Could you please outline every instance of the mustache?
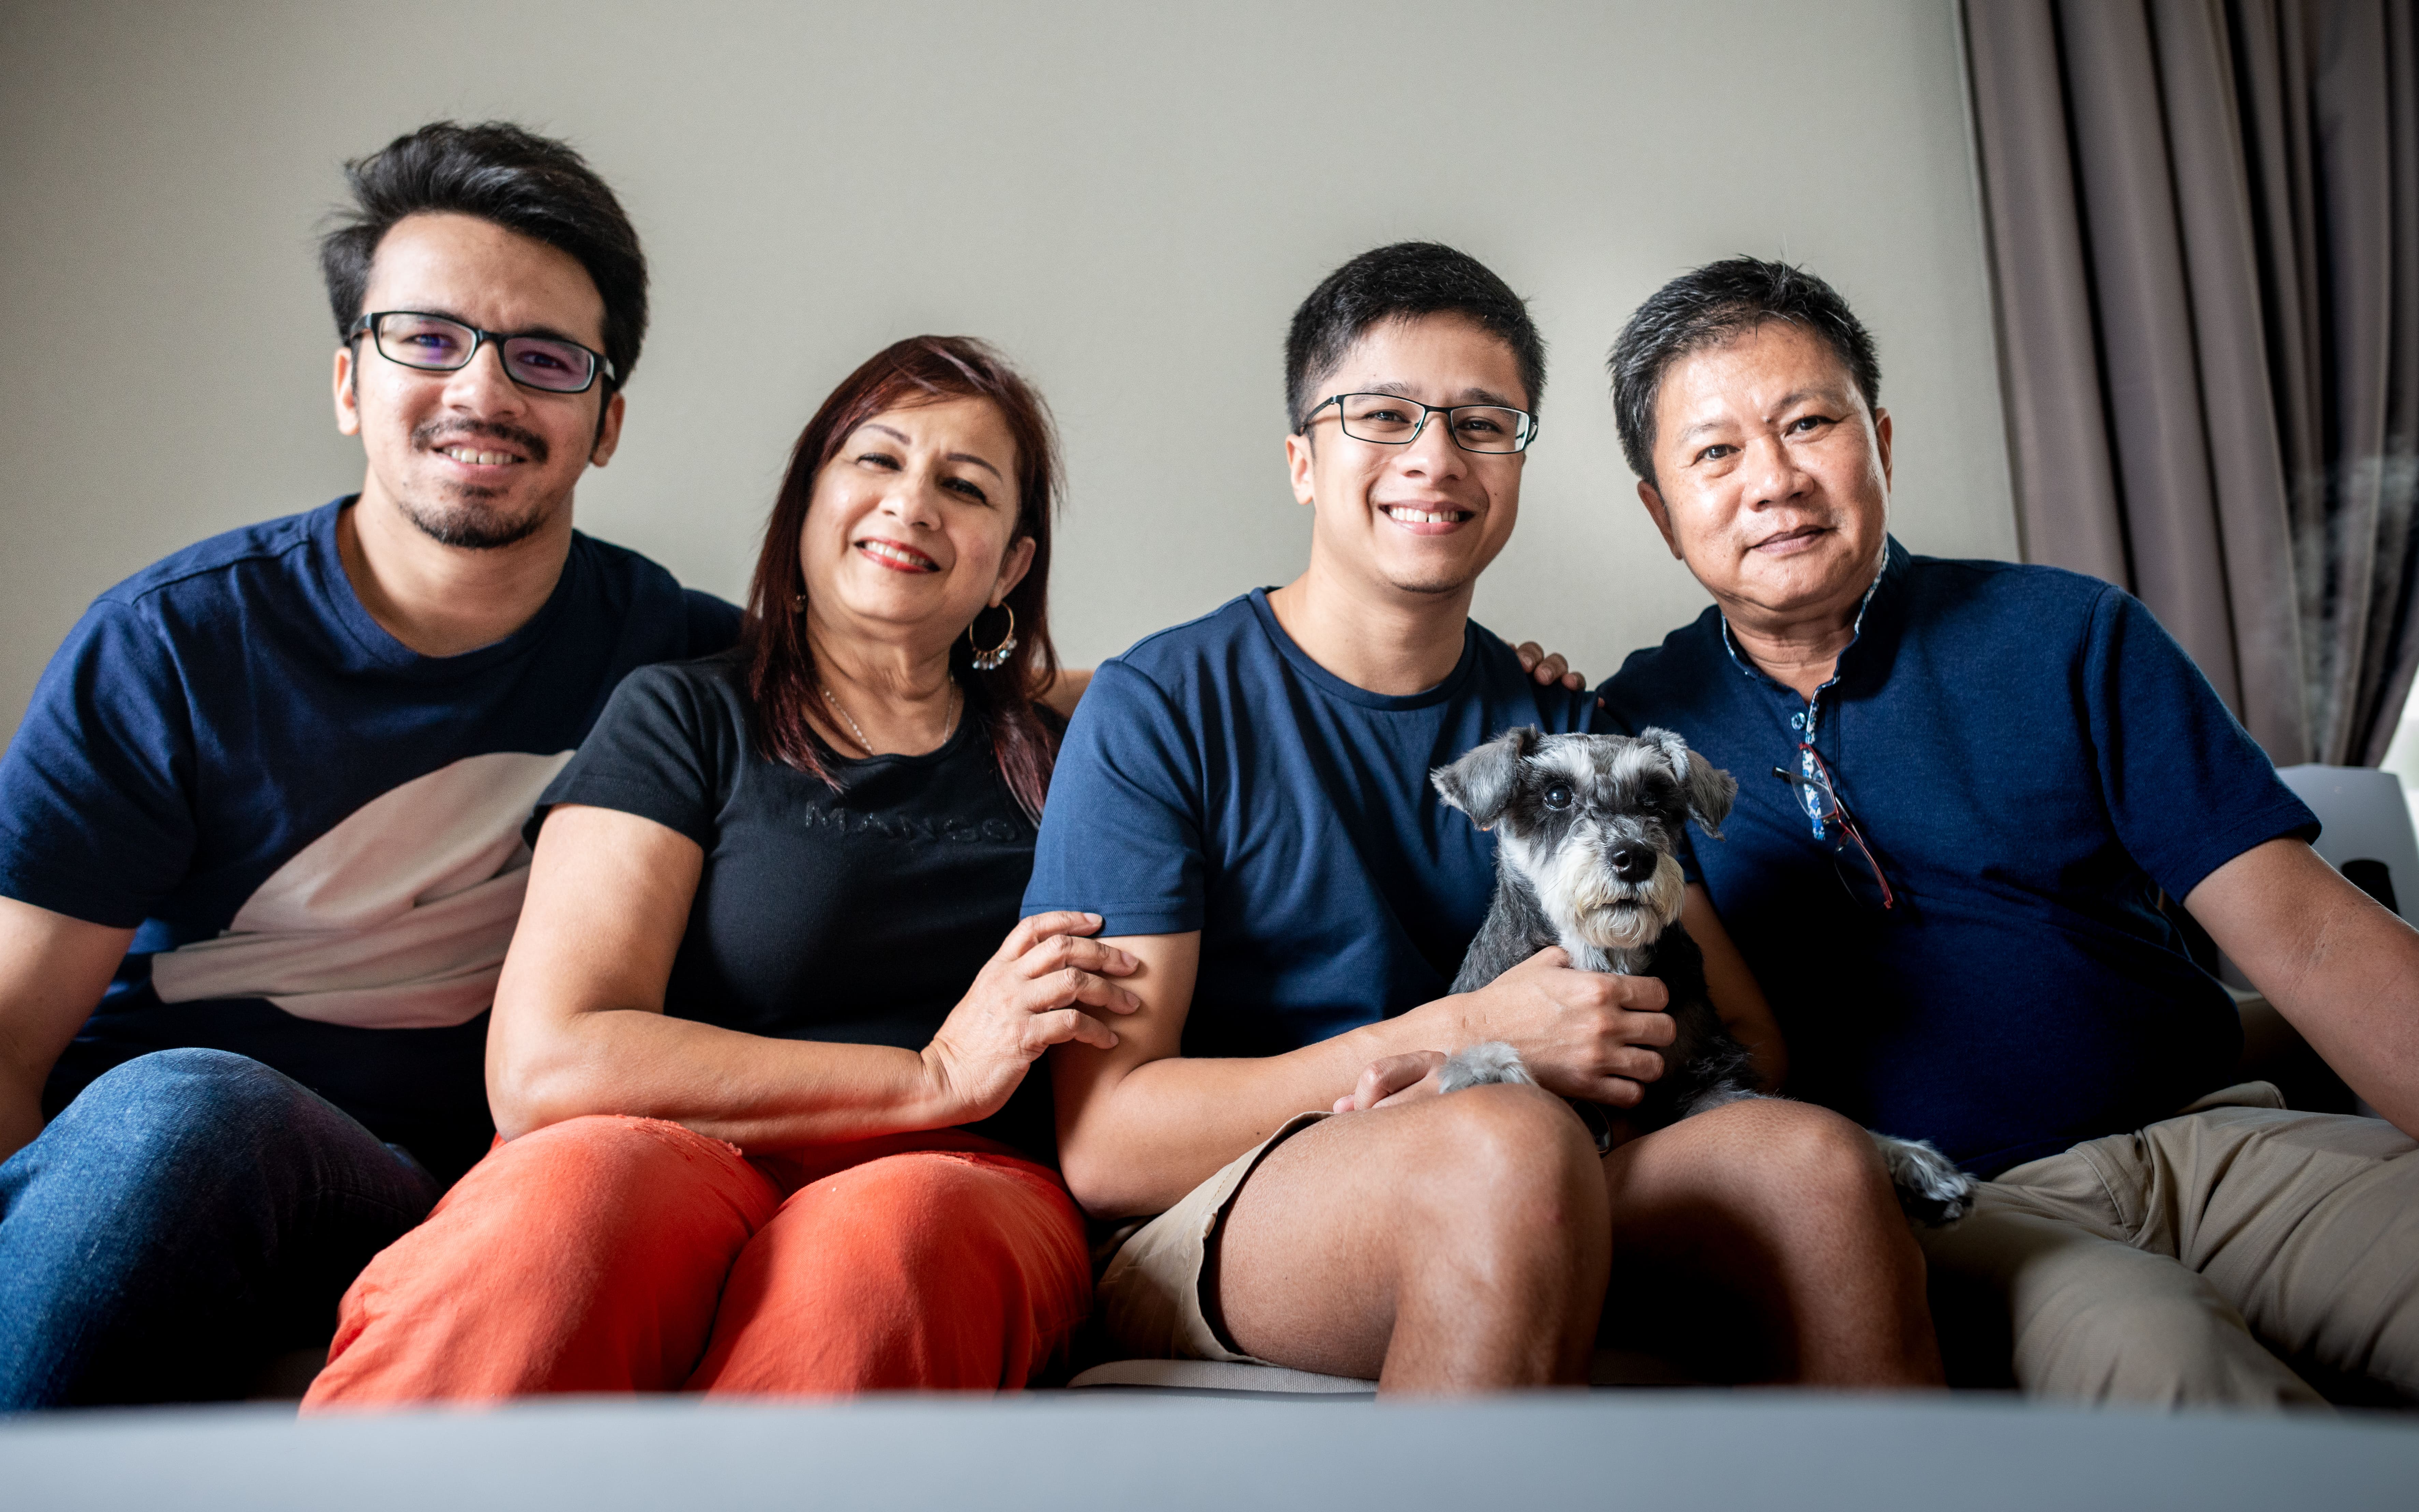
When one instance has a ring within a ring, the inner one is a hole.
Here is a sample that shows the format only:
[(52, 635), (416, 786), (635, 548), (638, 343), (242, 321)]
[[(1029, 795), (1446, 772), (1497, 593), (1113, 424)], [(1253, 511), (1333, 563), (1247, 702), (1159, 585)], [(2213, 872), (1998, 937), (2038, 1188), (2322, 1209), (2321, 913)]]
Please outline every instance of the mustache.
[(413, 429), (410, 440), (415, 449), (431, 450), (468, 439), (488, 439), (506, 442), (521, 450), (532, 464), (543, 464), (548, 459), (549, 448), (546, 440), (534, 432), (504, 423), (458, 419), (427, 423)]

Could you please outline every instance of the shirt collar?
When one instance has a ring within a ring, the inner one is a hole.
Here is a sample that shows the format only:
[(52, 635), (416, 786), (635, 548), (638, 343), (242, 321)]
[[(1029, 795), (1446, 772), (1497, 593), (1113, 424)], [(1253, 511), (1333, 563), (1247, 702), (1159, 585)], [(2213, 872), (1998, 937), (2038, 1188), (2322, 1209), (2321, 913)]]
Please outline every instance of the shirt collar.
[[(1886, 582), (1894, 583), (1903, 577), (1912, 556), (1893, 535), (1886, 536), (1886, 547), (1881, 566), (1861, 598), (1852, 625), (1850, 641), (1841, 654), (1833, 674), (1823, 686), (1826, 689), (1838, 682), (1851, 654), (1860, 642), (1870, 614)], [(1724, 647), (1735, 666), (1745, 674), (1777, 687), (1780, 686), (1740, 651), (1733, 638), (1726, 615), (1718, 615)]]

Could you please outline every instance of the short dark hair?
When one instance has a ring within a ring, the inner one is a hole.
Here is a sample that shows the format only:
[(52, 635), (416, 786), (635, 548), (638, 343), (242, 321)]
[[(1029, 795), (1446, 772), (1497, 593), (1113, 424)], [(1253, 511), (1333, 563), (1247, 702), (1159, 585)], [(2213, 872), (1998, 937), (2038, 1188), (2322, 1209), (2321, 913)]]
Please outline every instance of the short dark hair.
[(344, 167), (354, 203), (320, 239), (319, 258), (341, 342), (362, 313), (377, 246), (398, 221), (419, 212), (470, 215), (553, 247), (580, 262), (604, 301), (604, 354), (615, 371), (607, 391), (625, 385), (637, 362), (648, 320), (648, 272), (637, 233), (613, 193), (572, 147), (504, 121), (463, 125), (448, 120), (429, 124)]
[(1440, 243), (1412, 241), (1383, 246), (1357, 255), (1328, 275), (1299, 306), (1293, 316), (1286, 347), (1286, 377), (1289, 428), (1298, 431), (1306, 421), (1305, 409), (1316, 402), (1309, 386), (1333, 372), (1355, 342), (1377, 324), (1448, 313), (1464, 316), (1504, 342), (1514, 353), (1530, 411), (1539, 409), (1545, 381), (1545, 344), (1523, 301), (1500, 277), (1469, 255)]
[(1873, 339), (1837, 291), (1820, 277), (1790, 264), (1741, 256), (1707, 264), (1667, 283), (1638, 308), (1622, 330), (1609, 358), (1617, 428), (1626, 459), (1639, 478), (1652, 484), (1656, 400), (1661, 381), (1672, 364), (1691, 353), (1725, 343), (1772, 321), (1795, 323), (1825, 342), (1848, 372), (1869, 408), (1877, 408), (1880, 371)]

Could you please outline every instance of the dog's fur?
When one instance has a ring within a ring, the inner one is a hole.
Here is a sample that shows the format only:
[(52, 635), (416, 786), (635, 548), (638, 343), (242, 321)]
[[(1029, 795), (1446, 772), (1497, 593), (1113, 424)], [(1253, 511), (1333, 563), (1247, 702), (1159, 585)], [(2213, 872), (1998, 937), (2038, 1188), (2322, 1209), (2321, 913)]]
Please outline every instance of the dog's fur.
[[(1606, 734), (1545, 734), (1522, 726), (1479, 747), (1430, 776), (1442, 799), (1498, 835), (1498, 878), (1492, 906), (1454, 982), (1455, 992), (1475, 991), (1547, 946), (1562, 946), (1579, 969), (1653, 976), (1666, 982), (1678, 1037), (1662, 1054), (1668, 1068), (1625, 1118), (1641, 1133), (1758, 1093), (1749, 1053), (1722, 1024), (1706, 993), (1701, 951), (1679, 922), (1686, 880), (1674, 852), (1689, 819), (1716, 839), (1738, 791), (1732, 777), (1693, 755), (1678, 734), (1650, 728), (1635, 738)], [(1905, 1211), (1927, 1225), (1963, 1216), (1974, 1183), (1931, 1144), (1873, 1134)], [(1458, 1049), (1441, 1075), (1445, 1092), (1486, 1083), (1535, 1081), (1511, 1045), (1493, 1041)]]

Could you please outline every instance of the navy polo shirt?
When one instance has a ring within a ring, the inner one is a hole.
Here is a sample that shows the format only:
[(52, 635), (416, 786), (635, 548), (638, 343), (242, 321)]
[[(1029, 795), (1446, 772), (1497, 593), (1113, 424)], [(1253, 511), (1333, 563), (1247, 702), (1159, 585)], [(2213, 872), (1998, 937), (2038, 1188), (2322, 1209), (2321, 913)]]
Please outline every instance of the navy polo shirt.
[[(1809, 702), (1764, 673), (1734, 647), (1718, 608), (1630, 659), (1597, 693), (1615, 726), (1671, 728), (1739, 781), (1739, 800), (1720, 841), (1697, 841), (1689, 860), (1770, 999), (1790, 1048), (1790, 1090), (1887, 1134), (1931, 1139), (1969, 1169), (1987, 1176), (2097, 1135), (2142, 1127), (2230, 1080), (2240, 1051), (2239, 1016), (2223, 986), (2193, 964), (2158, 895), (2181, 898), (2222, 864), (2271, 838), (2315, 836), (2318, 825), (2188, 657), (2140, 602), (2107, 582), (2050, 567), (1914, 557), (1894, 540), (1834, 676)], [(1826, 774), (1878, 863), (1892, 906), (1816, 787), (1776, 773)]]

